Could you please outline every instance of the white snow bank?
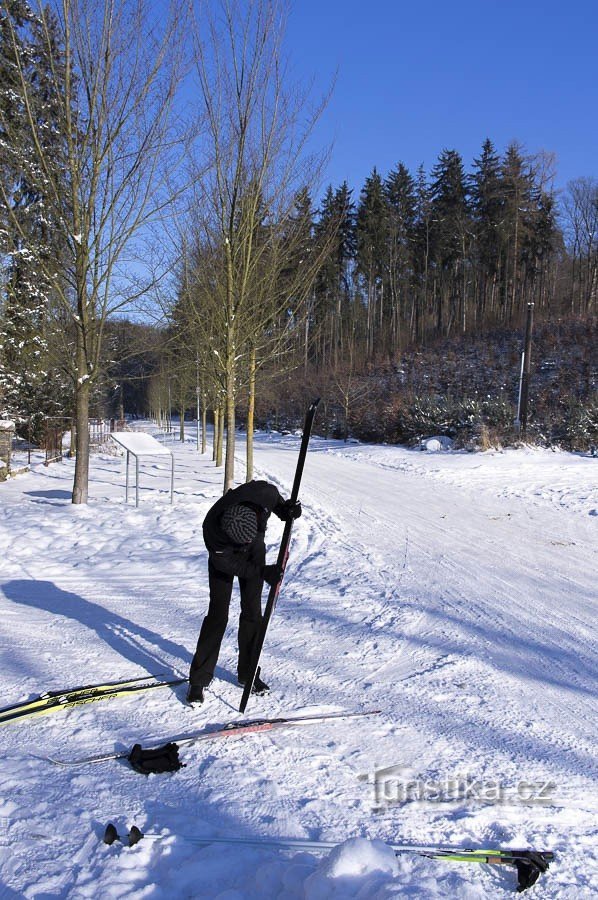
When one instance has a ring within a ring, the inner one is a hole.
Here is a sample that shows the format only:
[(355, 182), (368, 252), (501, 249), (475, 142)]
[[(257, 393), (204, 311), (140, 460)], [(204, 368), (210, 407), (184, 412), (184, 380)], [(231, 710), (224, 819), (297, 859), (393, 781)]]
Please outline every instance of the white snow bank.
[(447, 451), (453, 449), (453, 443), (452, 439), (446, 436), (438, 436), (422, 439), (419, 445), (419, 449), (431, 452), (438, 452), (443, 450)]
[(354, 838), (335, 848), (319, 866), (316, 872), (307, 879), (304, 886), (306, 900), (342, 900), (360, 897), (374, 898), (383, 883), (397, 876), (399, 872), (399, 864), (395, 854), (391, 848), (379, 841), (370, 841), (360, 838)]
[(356, 838), (346, 841), (333, 850), (304, 882), (302, 896), (307, 900), (383, 900), (400, 896), (434, 898), (458, 897), (464, 900), (480, 900), (487, 897), (487, 892), (480, 887), (470, 885), (463, 879), (462, 874), (453, 864), (427, 860), (418, 855), (408, 854), (396, 855), (392, 848), (381, 841)]

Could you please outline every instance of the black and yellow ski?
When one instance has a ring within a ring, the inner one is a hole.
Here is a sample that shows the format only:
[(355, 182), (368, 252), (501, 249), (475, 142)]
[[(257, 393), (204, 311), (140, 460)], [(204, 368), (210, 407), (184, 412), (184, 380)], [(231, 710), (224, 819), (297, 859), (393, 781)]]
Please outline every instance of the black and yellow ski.
[(122, 697), (138, 692), (166, 686), (175, 686), (186, 681), (186, 678), (166, 679), (161, 680), (160, 676), (145, 675), (137, 678), (78, 687), (60, 691), (46, 692), (31, 700), (0, 709), (0, 726), (8, 723), (35, 716), (47, 714), (58, 710), (67, 709), (75, 706)]

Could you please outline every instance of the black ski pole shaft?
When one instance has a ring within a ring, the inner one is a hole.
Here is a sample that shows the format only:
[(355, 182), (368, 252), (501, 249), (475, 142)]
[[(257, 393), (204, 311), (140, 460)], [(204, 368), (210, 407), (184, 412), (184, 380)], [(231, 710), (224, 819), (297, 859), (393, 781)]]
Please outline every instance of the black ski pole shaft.
[[(253, 687), (269, 623), (275, 609), (286, 567), (290, 544), (290, 539), (294, 520), (290, 518), (285, 524), (278, 556), (277, 563), (281, 570), (281, 575), (277, 583), (270, 588), (261, 627), (257, 637), (249, 672), (245, 685), (239, 709), (244, 714)], [(306, 416), (296, 470), (290, 498), (293, 502), (297, 501), (315, 413), (320, 400), (318, 398), (311, 403)]]

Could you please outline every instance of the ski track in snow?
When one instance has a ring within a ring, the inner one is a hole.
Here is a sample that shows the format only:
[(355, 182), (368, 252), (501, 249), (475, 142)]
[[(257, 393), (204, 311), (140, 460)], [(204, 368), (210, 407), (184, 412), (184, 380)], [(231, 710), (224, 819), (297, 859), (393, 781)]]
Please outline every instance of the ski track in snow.
[[(275, 898), (504, 897), (512, 895), (516, 878), (510, 869), (393, 856), (375, 842), (349, 843), (328, 854), (194, 844), (192, 836), (290, 837), (339, 841), (357, 836), (413, 844), (534, 846), (555, 851), (558, 858), (527, 896), (558, 898), (594, 897), (596, 662), (595, 615), (598, 519), (597, 460), (537, 450), (484, 454), (424, 454), (399, 448), (346, 445), (316, 438), (312, 442), (301, 489), (304, 514), (295, 524), (287, 574), (261, 659), (270, 697), (250, 699), (247, 718), (378, 708), (381, 714), (204, 743), (180, 749), (185, 768), (174, 774), (142, 777), (121, 761), (61, 770), (36, 758), (40, 753), (62, 758), (158, 745), (164, 739), (239, 718), (235, 666), (236, 592), (217, 673), (201, 711), (184, 706), (184, 684), (0, 727), (4, 777), (0, 806), (0, 898)], [(186, 674), (207, 602), (206, 557), (200, 530), (203, 517), (221, 491), (222, 473), (190, 443), (172, 445), (176, 459), (174, 506), (168, 504), (169, 464), (143, 461), (140, 507), (124, 506), (124, 461), (108, 455), (92, 457), (89, 505), (71, 506), (72, 462), (40, 468), (0, 486), (0, 666), (4, 706), (49, 689), (159, 672)], [(288, 496), (296, 462), (298, 438), (263, 435), (256, 439), (256, 476), (271, 479)], [(102, 845), (101, 836), (109, 820), (123, 833), (134, 823), (152, 833), (134, 848)], [(277, 550), (283, 526), (273, 516), (268, 534), (271, 559)]]

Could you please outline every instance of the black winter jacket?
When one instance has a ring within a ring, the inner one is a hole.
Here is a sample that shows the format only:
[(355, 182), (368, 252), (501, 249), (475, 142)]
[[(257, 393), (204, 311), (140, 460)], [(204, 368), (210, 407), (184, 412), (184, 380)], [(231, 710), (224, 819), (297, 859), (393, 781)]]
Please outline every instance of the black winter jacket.
[[(253, 480), (227, 492), (210, 509), (203, 523), (203, 531), (204, 541), (209, 552), (209, 560), (217, 570), (231, 575), (246, 578), (260, 577), (263, 568), (251, 561), (252, 549), (264, 541), (264, 536), (269, 516), (273, 512), (282, 519), (284, 500), (274, 485), (262, 480)], [(240, 503), (253, 507), (257, 514), (258, 532), (253, 542), (247, 548), (233, 544), (220, 525), (221, 517), (226, 508)]]

